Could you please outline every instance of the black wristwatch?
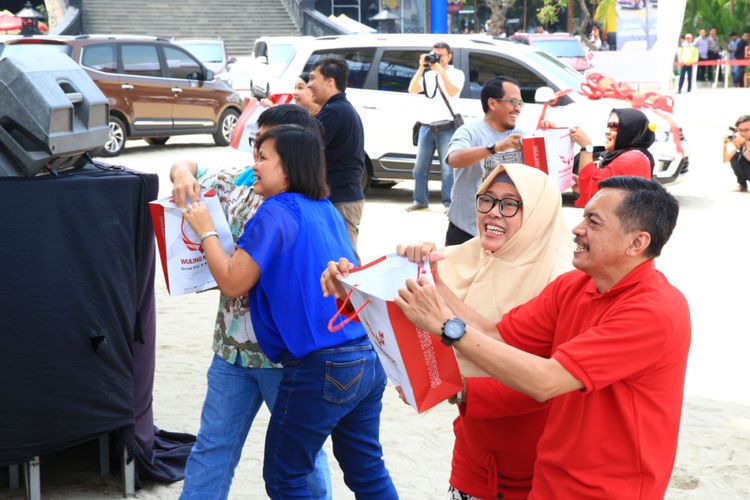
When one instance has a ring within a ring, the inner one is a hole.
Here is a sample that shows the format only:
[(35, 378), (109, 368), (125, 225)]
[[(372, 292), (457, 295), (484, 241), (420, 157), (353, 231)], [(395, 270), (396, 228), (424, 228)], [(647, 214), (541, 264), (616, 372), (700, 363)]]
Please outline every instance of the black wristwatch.
[(495, 143), (494, 143), (486, 146), (485, 147), (489, 152), (492, 155), (496, 154)]
[(461, 339), (466, 334), (466, 326), (464, 322), (457, 317), (452, 317), (443, 324), (441, 332), (441, 340), (445, 345), (450, 346)]

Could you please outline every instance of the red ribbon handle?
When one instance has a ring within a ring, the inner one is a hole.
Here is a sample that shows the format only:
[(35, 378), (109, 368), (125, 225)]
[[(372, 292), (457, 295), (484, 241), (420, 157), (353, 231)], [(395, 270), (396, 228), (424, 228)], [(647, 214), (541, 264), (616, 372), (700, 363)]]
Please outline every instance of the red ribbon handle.
[(336, 332), (342, 329), (347, 324), (356, 318), (361, 311), (370, 303), (369, 298), (356, 310), (347, 316), (341, 322), (334, 324), (338, 317), (343, 315), (342, 313), (347, 306), (347, 303), (350, 302), (350, 297), (355, 287), (351, 287), (340, 307), (328, 323), (328, 328), (329, 332)]

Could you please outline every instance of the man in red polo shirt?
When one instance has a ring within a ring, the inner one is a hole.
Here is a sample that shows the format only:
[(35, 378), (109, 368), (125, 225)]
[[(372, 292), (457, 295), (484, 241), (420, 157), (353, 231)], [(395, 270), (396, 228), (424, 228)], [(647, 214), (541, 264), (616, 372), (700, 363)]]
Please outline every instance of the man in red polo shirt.
[[(656, 182), (634, 177), (613, 177), (600, 182), (600, 190), (585, 207), (583, 221), (573, 229), (577, 246), (573, 258), (575, 269), (549, 284), (537, 297), (507, 313), (495, 328), (464, 305), (444, 300), (429, 283), (409, 281), (396, 301), (414, 323), (436, 335), (501, 382), (542, 402), (553, 398), (547, 423), (539, 445), (530, 499), (583, 499), (592, 498), (663, 499), (674, 463), (682, 404), (684, 379), (691, 332), (689, 310), (684, 297), (653, 265), (672, 232), (679, 212), (677, 201)], [(526, 351), (546, 353), (541, 357)]]

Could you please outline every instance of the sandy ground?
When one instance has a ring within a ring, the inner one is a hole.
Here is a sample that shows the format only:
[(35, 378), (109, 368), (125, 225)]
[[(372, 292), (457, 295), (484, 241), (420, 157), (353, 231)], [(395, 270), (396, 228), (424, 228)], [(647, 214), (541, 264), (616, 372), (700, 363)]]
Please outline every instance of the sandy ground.
[[(736, 105), (747, 101), (747, 90), (732, 89), (723, 91), (704, 90), (678, 97), (678, 117), (691, 141), (691, 172), (680, 182), (668, 188), (680, 200), (681, 212), (677, 227), (657, 265), (689, 299), (693, 323), (693, 339), (688, 369), (680, 440), (673, 476), (666, 499), (750, 499), (750, 394), (746, 384), (750, 377), (750, 364), (745, 361), (750, 342), (746, 304), (750, 270), (747, 265), (747, 253), (750, 246), (750, 194), (731, 192), (735, 182), (728, 165), (720, 164), (721, 139), (738, 114), (750, 112)], [(156, 280), (157, 316), (157, 364), (154, 391), (155, 425), (171, 431), (196, 432), (205, 388), (205, 373), (211, 357), (211, 336), (217, 299), (216, 292), (170, 298), (159, 273)], [(456, 409), (446, 404), (420, 415), (401, 403), (390, 388), (384, 398), (381, 433), (386, 461), (402, 499), (445, 499), (453, 438), (451, 425)], [(365, 262), (394, 250), (396, 243), (443, 239), (446, 221), (439, 203), (438, 184), (431, 185), (434, 207), (431, 211), (406, 214), (403, 209), (410, 201), (412, 183), (405, 182), (388, 191), (378, 190), (369, 196), (361, 228), (360, 252)], [(99, 479), (95, 447), (46, 457), (41, 470), (44, 499), (84, 499), (117, 498), (121, 495), (119, 476)], [(167, 170), (174, 159), (189, 157), (205, 164), (228, 165), (244, 162), (243, 157), (231, 149), (212, 147), (208, 137), (173, 138), (165, 147), (153, 148), (134, 140), (116, 163), (161, 174), (161, 196), (169, 193)], [(269, 414), (263, 407), (246, 443), (230, 496), (231, 499), (265, 499), (261, 474), (263, 438)], [(176, 499), (182, 483), (170, 485), (148, 484), (137, 493), (141, 499)], [(331, 460), (335, 499), (354, 498), (345, 485), (335, 460)], [(566, 206), (564, 215), (571, 226), (580, 218), (580, 211)], [(10, 491), (0, 487), (0, 498), (23, 498), (22, 490)]]

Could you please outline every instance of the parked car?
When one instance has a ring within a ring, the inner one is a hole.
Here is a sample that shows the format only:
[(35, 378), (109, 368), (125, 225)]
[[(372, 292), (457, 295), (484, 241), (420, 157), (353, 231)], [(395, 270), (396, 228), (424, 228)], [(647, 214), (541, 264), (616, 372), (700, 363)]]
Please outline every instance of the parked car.
[[(347, 61), (350, 69), (347, 96), (359, 113), (364, 124), (367, 178), (400, 180), (410, 179), (417, 149), (412, 143), (412, 128), (421, 107), (427, 104), (425, 96), (407, 93), (409, 82), (416, 69), (419, 55), (429, 52), (436, 41), (446, 41), (454, 51), (454, 66), (463, 71), (466, 76), (456, 111), (461, 113), (467, 122), (484, 118), (480, 101), (481, 86), (494, 75), (505, 75), (515, 78), (519, 83), (525, 106), (518, 122), (518, 127), (533, 133), (542, 110), (542, 103), (551, 99), (555, 92), (568, 89), (581, 90), (582, 75), (549, 54), (530, 46), (493, 39), (485, 36), (445, 35), (379, 35), (330, 36), (309, 40), (297, 48), (296, 54), (280, 77), (269, 84), (272, 93), (292, 92), (297, 75), (304, 70), (309, 70), (316, 61), (327, 54), (337, 54)], [(558, 104), (547, 112), (547, 117), (564, 126), (583, 126), (596, 145), (604, 145), (604, 131), (610, 109), (629, 106), (625, 101), (609, 99), (591, 100), (577, 93), (571, 93), (560, 98)], [(668, 124), (653, 113), (648, 114), (659, 126), (656, 143), (650, 148), (656, 160), (654, 176), (663, 181), (675, 180), (687, 163), (687, 156), (678, 153)], [(431, 170), (431, 179), (440, 180), (439, 164), (436, 157)]]
[(581, 41), (579, 36), (575, 36), (567, 34), (542, 34), (514, 33), (509, 39), (517, 42), (532, 46), (537, 49), (546, 51), (572, 67), (579, 72), (584, 73), (593, 67), (591, 62), (593, 54), (585, 48)]
[(74, 37), (53, 36), (25, 37), (7, 42), (1, 57), (42, 57), (49, 51), (64, 52), (83, 67), (109, 100), (110, 106), (109, 126), (111, 135), (100, 153), (105, 156), (115, 156), (121, 153), (128, 138), (143, 138), (151, 145), (163, 145), (171, 135), (211, 134), (217, 145), (228, 145), (233, 130), (242, 109), (242, 103), (238, 94), (186, 50), (164, 39), (152, 37), (95, 35), (82, 35)]
[(230, 66), (237, 62), (237, 58), (228, 56), (224, 42), (221, 38), (172, 38), (172, 42), (186, 49), (198, 59), (205, 67), (213, 72), (216, 77), (226, 82), (229, 86), (233, 86), (231, 81)]
[(254, 96), (261, 98), (266, 97), (272, 93), (271, 82), (279, 78), (288, 68), (290, 64), (294, 59), (297, 52), (297, 48), (303, 46), (312, 41), (313, 37), (305, 36), (301, 37), (260, 37), (254, 43), (250, 67), (250, 88)]

